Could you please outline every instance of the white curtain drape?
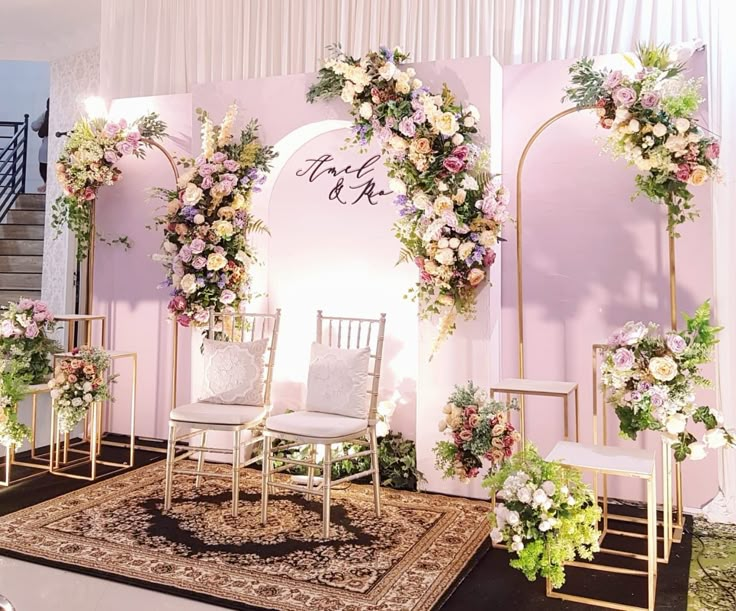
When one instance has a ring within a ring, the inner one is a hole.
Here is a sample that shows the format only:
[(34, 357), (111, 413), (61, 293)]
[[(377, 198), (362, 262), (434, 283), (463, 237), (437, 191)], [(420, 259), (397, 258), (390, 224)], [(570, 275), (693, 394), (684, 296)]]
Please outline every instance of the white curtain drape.
[[(358, 55), (381, 44), (403, 46), (418, 61), (492, 54), (503, 64), (546, 61), (632, 50), (638, 41), (678, 43), (700, 38), (709, 48), (709, 94), (711, 129), (722, 136), (722, 164), (726, 179), (714, 189), (715, 306), (719, 323), (726, 327), (719, 346), (718, 379), (720, 402), (730, 427), (736, 427), (736, 275), (730, 268), (736, 257), (736, 119), (732, 111), (736, 103), (736, 38), (729, 29), (736, 20), (735, 0), (103, 0), (101, 36), (101, 82), (103, 96), (118, 97), (186, 92), (198, 83), (315, 71), (327, 45), (339, 41), (347, 52)], [(736, 522), (736, 451), (722, 452), (719, 477), (722, 491), (705, 512), (714, 519)]]

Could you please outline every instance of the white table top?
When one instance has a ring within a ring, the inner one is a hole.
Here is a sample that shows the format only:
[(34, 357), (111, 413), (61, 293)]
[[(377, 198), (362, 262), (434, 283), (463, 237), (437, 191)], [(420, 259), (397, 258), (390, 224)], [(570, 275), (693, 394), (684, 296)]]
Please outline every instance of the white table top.
[(491, 390), (497, 392), (502, 392), (528, 394), (568, 395), (576, 389), (578, 383), (559, 381), (545, 381), (526, 379), (507, 378), (491, 385)]
[(50, 391), (47, 383), (41, 383), (39, 384), (28, 385), (28, 389), (27, 394), (37, 394)]
[(627, 475), (637, 477), (651, 477), (655, 471), (655, 461), (653, 452), (636, 448), (627, 448), (612, 446), (592, 445), (566, 441), (559, 441), (545, 459), (549, 461), (557, 461), (575, 467), (614, 474)]
[(73, 321), (96, 320), (103, 320), (107, 317), (105, 315), (83, 314), (61, 314), (54, 316), (55, 320), (62, 321)]
[[(132, 351), (106, 350), (104, 351), (113, 359), (119, 358), (132, 357), (137, 356), (137, 353)], [(77, 354), (73, 354), (72, 352), (65, 352), (63, 353), (56, 353), (52, 356), (59, 358), (77, 358), (81, 355)]]

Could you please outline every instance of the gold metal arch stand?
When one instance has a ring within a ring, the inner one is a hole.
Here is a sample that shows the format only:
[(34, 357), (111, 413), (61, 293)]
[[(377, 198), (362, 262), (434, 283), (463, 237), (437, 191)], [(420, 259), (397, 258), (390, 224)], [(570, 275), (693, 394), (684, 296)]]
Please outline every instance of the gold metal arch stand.
[[(592, 110), (593, 106), (566, 108), (541, 124), (528, 140), (521, 154), (517, 168), (516, 183), (516, 230), (517, 280), (517, 313), (518, 335), (518, 362), (519, 378), (525, 378), (525, 372), (523, 294), (523, 266), (522, 231), (523, 227), (522, 186), (523, 168), (528, 155), (533, 145), (539, 137), (550, 125), (567, 116), (583, 110)], [(684, 527), (683, 512), (682, 472), (681, 465), (678, 461), (674, 466), (675, 480), (675, 511), (676, 515), (673, 524), (672, 540), (677, 543), (681, 541)], [(669, 282), (671, 326), (674, 331), (677, 327), (677, 308), (675, 250), (675, 241), (673, 236), (669, 234)], [(672, 453), (668, 452), (669, 465), (671, 469)], [(523, 409), (524, 396), (519, 399)], [(664, 464), (665, 469), (669, 466)]]

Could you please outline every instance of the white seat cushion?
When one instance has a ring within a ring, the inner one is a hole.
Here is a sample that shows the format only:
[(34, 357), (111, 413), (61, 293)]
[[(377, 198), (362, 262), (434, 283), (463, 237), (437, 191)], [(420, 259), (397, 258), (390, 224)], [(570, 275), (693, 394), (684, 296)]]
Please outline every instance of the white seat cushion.
[(266, 411), (264, 407), (257, 406), (220, 404), (203, 402), (196, 402), (175, 408), (170, 414), (170, 419), (177, 422), (187, 422), (201, 424), (234, 425), (242, 425), (258, 421), (264, 416)]
[(330, 438), (338, 438), (360, 433), (367, 428), (367, 420), (319, 412), (304, 411), (290, 412), (269, 417), (266, 421), (266, 429), (271, 431), (300, 436), (329, 439)]

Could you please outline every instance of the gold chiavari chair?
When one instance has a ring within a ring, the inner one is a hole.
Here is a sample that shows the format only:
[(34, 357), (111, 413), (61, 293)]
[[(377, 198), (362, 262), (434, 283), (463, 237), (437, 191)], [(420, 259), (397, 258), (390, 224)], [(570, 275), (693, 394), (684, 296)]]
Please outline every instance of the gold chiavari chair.
[[(324, 316), (321, 310), (317, 314), (317, 329), (316, 344), (355, 353), (362, 351), (368, 354), (367, 365), (368, 373), (366, 386), (368, 405), (362, 416), (354, 417), (315, 405), (310, 405), (310, 385), (314, 384), (315, 360), (310, 366), (310, 378), (307, 390), (307, 410), (268, 416), (264, 430), (262, 505), (262, 525), (267, 525), (269, 495), (276, 489), (285, 489), (323, 498), (323, 534), (326, 539), (330, 536), (330, 516), (331, 490), (334, 486), (371, 475), (372, 479), (376, 515), (380, 518), (380, 480), (376, 431), (378, 390), (380, 378), (386, 316), (382, 313), (378, 319), (367, 319)], [(370, 455), (371, 465), (368, 469), (333, 481), (331, 472), (333, 463), (347, 459), (355, 459)], [(306, 485), (275, 478), (275, 474), (288, 470), (295, 465), (306, 467), (308, 472)], [(345, 442), (367, 442), (368, 449), (342, 456), (332, 456), (332, 445)], [(320, 376), (329, 373), (334, 389), (350, 388), (351, 381), (334, 379), (346, 375), (339, 367), (319, 369)], [(309, 446), (309, 460), (301, 460), (281, 455), (292, 449), (305, 445)], [(324, 447), (324, 458), (321, 463), (316, 460), (316, 447)], [(277, 450), (280, 467), (273, 466)], [(287, 443), (274, 446), (274, 440), (282, 440)], [(315, 477), (315, 471), (321, 471), (319, 482)]]
[[(232, 478), (232, 515), (237, 517), (239, 496), (239, 474), (241, 468), (261, 460), (261, 456), (252, 456), (241, 464), (241, 452), (244, 447), (253, 447), (264, 440), (259, 431), (271, 408), (271, 391), (281, 311), (277, 309), (274, 314), (234, 313), (220, 313), (210, 310), (208, 339), (237, 342), (250, 342), (268, 338), (264, 361), (263, 402), (259, 405), (226, 404), (201, 401), (179, 406), (170, 412), (165, 484), (164, 511), (170, 510), (172, 502), (173, 475), (186, 475), (195, 477), (195, 487), (199, 487), (202, 477)], [(204, 458), (206, 452), (226, 454), (232, 454), (232, 471), (230, 475), (214, 472), (205, 468)], [(227, 431), (233, 434), (232, 449), (206, 447), (207, 431)], [(198, 459), (196, 469), (178, 467), (177, 463), (196, 455)], [(199, 435), (201, 439), (200, 445), (193, 445), (189, 440)], [(250, 438), (244, 441), (241, 434), (246, 431), (252, 432)], [(186, 429), (186, 433), (180, 434), (180, 429)]]

